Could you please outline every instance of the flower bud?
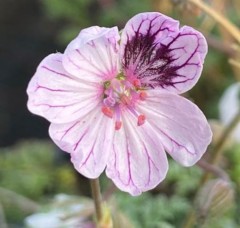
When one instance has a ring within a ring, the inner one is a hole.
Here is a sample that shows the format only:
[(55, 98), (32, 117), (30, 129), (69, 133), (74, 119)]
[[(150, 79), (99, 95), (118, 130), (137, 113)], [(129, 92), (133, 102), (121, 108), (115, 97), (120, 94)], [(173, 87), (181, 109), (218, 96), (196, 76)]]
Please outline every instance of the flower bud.
[(210, 219), (214, 217), (218, 217), (222, 215), (228, 211), (233, 205), (234, 201), (234, 191), (232, 186), (231, 183), (221, 179), (214, 179), (216, 180), (211, 180), (204, 185), (198, 195), (196, 201), (196, 205), (195, 203), (198, 219), (204, 219), (202, 220)]

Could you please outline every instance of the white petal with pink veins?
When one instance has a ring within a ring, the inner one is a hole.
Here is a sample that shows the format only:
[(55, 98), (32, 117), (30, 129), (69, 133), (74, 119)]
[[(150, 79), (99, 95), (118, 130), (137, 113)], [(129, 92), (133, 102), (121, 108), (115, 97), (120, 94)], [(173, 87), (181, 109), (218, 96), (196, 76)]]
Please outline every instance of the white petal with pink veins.
[(27, 92), (29, 97), (28, 104), (29, 111), (44, 117), (54, 123), (64, 123), (74, 121), (97, 107), (100, 101), (101, 87), (95, 83), (84, 83), (66, 72), (62, 65), (62, 54), (56, 53), (48, 56), (40, 63), (35, 74), (28, 85)]
[(149, 190), (155, 187), (165, 178), (168, 168), (167, 158), (161, 143), (157, 137), (157, 135), (148, 123), (144, 124), (141, 126), (137, 126), (136, 117), (126, 111), (122, 116), (123, 118), (123, 126), (119, 131), (115, 131), (112, 149), (107, 165), (106, 173), (108, 177), (112, 179), (115, 184), (122, 190), (128, 192), (133, 195), (138, 195), (145, 191)]
[(176, 161), (185, 166), (190, 166), (197, 162), (206, 151), (207, 147), (210, 143), (212, 138), (212, 133), (209, 125), (204, 115), (196, 105), (184, 98), (174, 94), (152, 90), (148, 91), (146, 100), (141, 103), (138, 107), (140, 112), (146, 114), (146, 119), (156, 131), (161, 142), (166, 150)]
[(69, 44), (64, 53), (63, 64), (66, 70), (81, 80), (85, 80), (89, 82), (101, 82), (105, 80), (109, 80), (116, 76), (119, 70), (119, 62), (118, 51), (119, 47), (118, 42), (120, 38), (117, 27), (110, 28), (106, 28), (95, 26), (87, 29), (82, 30), (78, 36)]
[(187, 26), (179, 28), (179, 23), (175, 20), (159, 13), (143, 13), (137, 15), (128, 21), (122, 33), (121, 42), (121, 53), (123, 68), (127, 78), (140, 80), (142, 86), (146, 88), (156, 88), (169, 91), (176, 93), (181, 93), (185, 92), (193, 87), (199, 78), (202, 71), (203, 62), (207, 52), (207, 44), (203, 35), (199, 32)]
[(114, 126), (113, 121), (97, 110), (76, 121), (71, 123), (65, 124), (51, 124), (49, 130), (50, 136), (55, 143), (57, 145), (64, 151), (71, 153), (71, 160), (76, 170), (80, 173), (89, 178), (96, 178), (102, 173), (106, 166), (107, 160), (108, 159), (112, 143)]

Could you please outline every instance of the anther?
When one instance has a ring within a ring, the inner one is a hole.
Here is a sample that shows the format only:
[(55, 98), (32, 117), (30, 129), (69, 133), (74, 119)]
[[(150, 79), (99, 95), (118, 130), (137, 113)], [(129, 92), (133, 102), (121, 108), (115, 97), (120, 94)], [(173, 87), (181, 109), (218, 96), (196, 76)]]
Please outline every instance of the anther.
[(148, 94), (144, 91), (141, 91), (139, 94), (140, 101), (141, 99), (142, 101), (146, 99), (147, 95)]
[(103, 105), (102, 110), (103, 114), (110, 118), (114, 117), (113, 116), (113, 110), (108, 107), (104, 106)]
[(142, 114), (138, 116), (138, 120), (137, 125), (140, 126), (144, 124), (146, 119), (145, 115)]
[(121, 128), (122, 124), (122, 122), (120, 121), (116, 121), (115, 124), (115, 130), (119, 130)]
[(136, 79), (134, 79), (133, 82), (132, 82), (135, 87), (138, 88), (142, 85), (141, 84), (140, 80)]

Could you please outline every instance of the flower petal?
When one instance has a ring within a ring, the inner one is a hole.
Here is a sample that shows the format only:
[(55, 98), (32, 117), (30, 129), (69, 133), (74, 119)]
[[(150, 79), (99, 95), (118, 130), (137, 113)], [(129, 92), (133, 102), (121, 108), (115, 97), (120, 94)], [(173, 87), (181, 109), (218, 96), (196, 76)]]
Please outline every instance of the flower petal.
[(94, 109), (100, 102), (99, 94), (101, 93), (101, 89), (98, 84), (82, 82), (75, 78), (65, 71), (62, 65), (62, 54), (56, 53), (48, 56), (40, 63), (35, 74), (28, 85), (27, 92), (29, 97), (28, 104), (28, 108), (31, 112), (44, 117), (54, 123), (64, 123), (74, 121)]
[(201, 33), (188, 26), (185, 26), (179, 29), (179, 22), (160, 13), (141, 13), (129, 20), (122, 33), (121, 40), (121, 50), (122, 62), (125, 73), (130, 79), (139, 79), (142, 85), (146, 88), (158, 88), (162, 90), (167, 90), (176, 93), (182, 93), (192, 88), (199, 78), (202, 71), (202, 67), (205, 56), (207, 52), (207, 44), (205, 39)]
[(177, 161), (184, 166), (190, 166), (197, 162), (205, 152), (212, 139), (212, 133), (209, 125), (205, 117), (199, 108), (195, 104), (180, 96), (166, 92), (162, 92), (154, 90), (150, 90), (146, 99), (139, 107), (139, 112), (143, 113), (146, 117), (146, 120), (151, 124), (158, 134), (159, 139), (168, 153)]
[(89, 178), (97, 178), (103, 171), (105, 169), (107, 160), (109, 156), (109, 152), (111, 148), (113, 137), (113, 130), (114, 128), (112, 120), (102, 114), (101, 110), (97, 110), (74, 122), (66, 124), (51, 124), (49, 130), (50, 136), (56, 145), (64, 151), (71, 153), (71, 160), (76, 170), (80, 173)]
[(129, 113), (127, 112), (122, 116), (123, 120), (123, 127), (119, 130), (115, 132), (112, 150), (107, 165), (106, 173), (108, 177), (112, 179), (115, 184), (123, 191), (128, 192), (133, 195), (138, 195), (145, 191), (152, 189), (165, 178), (168, 168), (168, 164), (166, 154), (157, 136), (157, 135), (148, 123), (146, 123), (141, 126), (137, 126), (137, 122), (135, 116), (134, 117)]
[(83, 29), (78, 36), (69, 44), (64, 53), (63, 64), (66, 70), (78, 78), (82, 80), (97, 82), (110, 79), (116, 76), (118, 72), (119, 68), (118, 59), (118, 52), (119, 46), (118, 42), (120, 38), (117, 27), (110, 28), (106, 28), (96, 26), (85, 29)]

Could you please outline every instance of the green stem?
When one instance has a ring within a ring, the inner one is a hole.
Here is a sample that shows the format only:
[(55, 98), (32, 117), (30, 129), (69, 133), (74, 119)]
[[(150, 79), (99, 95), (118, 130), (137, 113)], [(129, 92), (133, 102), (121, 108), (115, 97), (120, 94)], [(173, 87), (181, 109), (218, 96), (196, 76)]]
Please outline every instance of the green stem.
[(92, 193), (93, 200), (94, 202), (96, 216), (97, 222), (98, 225), (101, 222), (103, 213), (102, 212), (102, 198), (100, 188), (99, 180), (98, 178), (96, 179), (91, 179), (90, 181)]
[(197, 164), (199, 167), (205, 171), (213, 174), (217, 177), (228, 182), (230, 180), (228, 175), (224, 170), (217, 166), (212, 164), (210, 164), (202, 159), (203, 160), (200, 160)]

